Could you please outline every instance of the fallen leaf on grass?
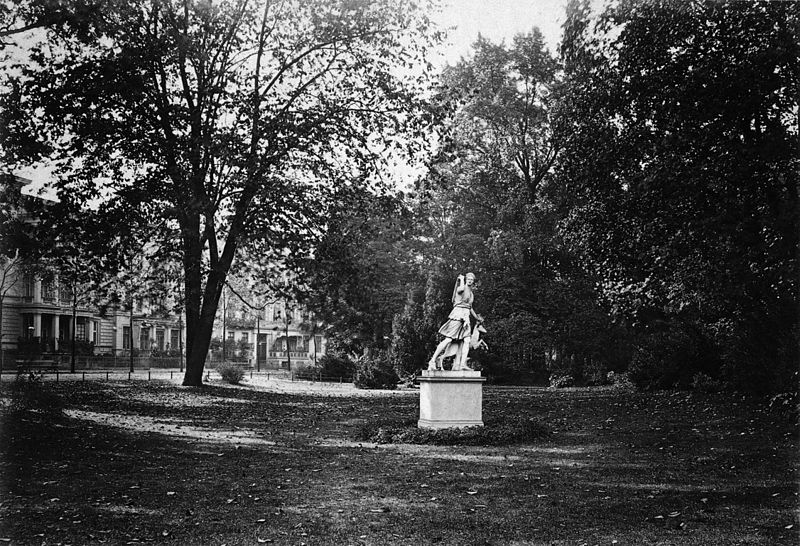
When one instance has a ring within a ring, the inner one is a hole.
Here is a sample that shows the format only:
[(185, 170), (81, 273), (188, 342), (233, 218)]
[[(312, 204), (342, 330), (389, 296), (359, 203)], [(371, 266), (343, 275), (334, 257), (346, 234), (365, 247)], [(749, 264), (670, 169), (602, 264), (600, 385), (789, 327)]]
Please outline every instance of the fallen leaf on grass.
[(788, 525), (784, 528), (788, 530), (793, 528), (794, 526), (794, 524), (789, 524), (791, 525)]
[(466, 493), (469, 495), (475, 495), (479, 492), (475, 491), (467, 491)]
[(258, 543), (271, 543), (272, 541), (272, 539), (265, 539), (257, 538)]

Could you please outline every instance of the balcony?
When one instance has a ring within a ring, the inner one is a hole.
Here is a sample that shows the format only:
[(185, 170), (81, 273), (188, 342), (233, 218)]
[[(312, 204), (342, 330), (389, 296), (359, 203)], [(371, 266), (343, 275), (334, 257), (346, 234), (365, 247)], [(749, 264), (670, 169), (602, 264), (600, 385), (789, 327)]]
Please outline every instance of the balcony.
[(290, 352), (282, 351), (269, 351), (269, 358), (285, 358), (289, 357), (294, 358), (309, 358), (309, 355), (307, 351), (288, 351)]

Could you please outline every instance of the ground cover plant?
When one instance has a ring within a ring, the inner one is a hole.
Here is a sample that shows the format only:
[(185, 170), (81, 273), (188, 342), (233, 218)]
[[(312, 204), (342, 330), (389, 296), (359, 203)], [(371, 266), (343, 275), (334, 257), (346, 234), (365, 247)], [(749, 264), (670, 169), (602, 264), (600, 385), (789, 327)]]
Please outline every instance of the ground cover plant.
[[(418, 394), (413, 391), (387, 393), (357, 392), (292, 394), (268, 392), (252, 385), (233, 387), (220, 382), (204, 388), (185, 388), (165, 382), (43, 382), (44, 397), (4, 382), (0, 455), (0, 539), (15, 544), (436, 544), (796, 544), (798, 539), (796, 471), (797, 425), (792, 407), (769, 408), (763, 401), (718, 393), (663, 392), (646, 394), (602, 389), (485, 388), (485, 419), (531, 419), (546, 424), (551, 434), (511, 446), (452, 446), (367, 443), (353, 439), (369, 422), (415, 420)], [(55, 396), (61, 404), (55, 411), (40, 411)]]

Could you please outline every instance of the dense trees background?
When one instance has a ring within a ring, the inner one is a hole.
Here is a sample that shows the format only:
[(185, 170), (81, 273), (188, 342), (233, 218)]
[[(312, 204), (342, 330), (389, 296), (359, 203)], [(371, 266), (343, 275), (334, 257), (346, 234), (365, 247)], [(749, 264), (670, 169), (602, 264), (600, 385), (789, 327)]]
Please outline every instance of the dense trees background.
[[(18, 163), (48, 156), (62, 159), (61, 186), (80, 205), (99, 198), (97, 176), (118, 179), (110, 204), (88, 215), (136, 219), (137, 234), (179, 251), (183, 264), (188, 326), (205, 340), (191, 350), (186, 382), (198, 382), (212, 318), (229, 270), (241, 254), (251, 262), (277, 261), (292, 268), (296, 292), (324, 323), (334, 351), (358, 360), (362, 377), (379, 378), (416, 373), (430, 356), (457, 275), (473, 271), (479, 279), (475, 308), (486, 318), (488, 351), (474, 353), (475, 361), (496, 381), (604, 382), (609, 371), (626, 372), (643, 389), (703, 384), (761, 391), (797, 390), (798, 327), (798, 151), (799, 5), (795, 2), (705, 2), (620, 0), (595, 13), (585, 0), (569, 3), (560, 50), (549, 52), (536, 27), (503, 45), (479, 38), (470, 57), (444, 69), (429, 94), (416, 78), (427, 39), (435, 36), (424, 13), (390, 3), (306, 1), (292, 3), (293, 14), (256, 10), (253, 5), (158, 2), (107, 4), (104, 12), (79, 1), (49, 22), (35, 1), (27, 11), (0, 10), (0, 38), (7, 41), (28, 24), (50, 29), (50, 39), (65, 39), (62, 50), (34, 50), (34, 65), (9, 75), (4, 103), (4, 159)], [(426, 172), (408, 192), (389, 191), (375, 176), (391, 168), (380, 157), (418, 152), (423, 138), (433, 143)], [(161, 216), (171, 219), (157, 237), (144, 234)], [(254, 61), (236, 64), (233, 50)]]
[(581, 4), (572, 5), (562, 47), (565, 83), (559, 122), (565, 144), (551, 193), (558, 207), (566, 240), (599, 284), (601, 295), (613, 316), (624, 321), (637, 336), (632, 372), (644, 386), (687, 385), (698, 371), (727, 380), (739, 387), (779, 390), (795, 385), (798, 356), (797, 286), (798, 216), (798, 154), (797, 98), (800, 51), (797, 44), (798, 4), (791, 2), (728, 2), (700, 3), (624, 1), (592, 19)]
[[(725, 2), (703, 3), (622, 1), (594, 15), (585, 1), (570, 4), (558, 59), (549, 54), (537, 29), (504, 45), (478, 39), (471, 57), (444, 71), (434, 101), (441, 117), (438, 152), (429, 165), (429, 173), (404, 201), (413, 211), (415, 244), (393, 245), (395, 232), (366, 227), (353, 239), (364, 268), (350, 269), (351, 259), (322, 266), (367, 279), (374, 264), (405, 264), (385, 277), (387, 303), (374, 300), (357, 314), (386, 325), (388, 309), (395, 313), (391, 351), (396, 369), (408, 374), (424, 366), (436, 340), (435, 332), (449, 310), (449, 297), (456, 275), (472, 269), (479, 277), (476, 307), (486, 317), (490, 350), (475, 357), (494, 380), (541, 380), (569, 375), (573, 381), (603, 382), (608, 371), (627, 371), (641, 388), (684, 387), (699, 383), (762, 391), (795, 390), (798, 358), (798, 160), (797, 156), (798, 4), (786, 2)], [(386, 221), (378, 209), (370, 208), (374, 223)], [(364, 350), (385, 341), (362, 338)], [(378, 255), (367, 248), (391, 248)], [(349, 326), (331, 317), (337, 328)]]

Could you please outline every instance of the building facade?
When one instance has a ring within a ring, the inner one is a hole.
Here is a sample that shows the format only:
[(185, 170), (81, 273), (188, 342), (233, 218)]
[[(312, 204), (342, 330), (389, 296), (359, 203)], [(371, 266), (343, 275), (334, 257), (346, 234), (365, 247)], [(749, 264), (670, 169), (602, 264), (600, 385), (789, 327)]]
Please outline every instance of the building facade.
[(316, 366), (320, 358), (326, 353), (327, 343), (320, 325), (308, 311), (296, 303), (285, 300), (276, 300), (265, 305), (263, 310), (255, 311), (233, 303), (229, 304), (224, 301), (218, 313), (213, 335), (217, 343), (213, 344), (211, 359), (217, 361), (225, 359), (242, 361), (255, 369), (295, 370)]
[[(62, 354), (73, 354), (73, 339), (76, 351), (84, 364), (92, 357), (180, 357), (185, 337), (182, 318), (166, 311), (166, 306), (146, 299), (133, 302), (132, 308), (110, 306), (102, 311), (94, 304), (91, 290), (79, 290), (77, 295), (69, 284), (60, 281), (57, 275), (41, 272), (36, 276), (17, 259), (9, 256), (7, 250), (0, 258), (0, 290), (2, 313), (0, 324), (0, 347), (5, 367), (13, 367), (15, 361), (35, 358), (59, 361)], [(13, 204), (16, 214), (25, 223), (37, 221), (27, 216), (26, 202), (39, 198), (23, 194), (22, 188), (28, 181), (17, 177), (3, 191), (4, 202)], [(140, 360), (135, 363), (140, 367), (150, 364)]]

